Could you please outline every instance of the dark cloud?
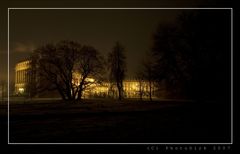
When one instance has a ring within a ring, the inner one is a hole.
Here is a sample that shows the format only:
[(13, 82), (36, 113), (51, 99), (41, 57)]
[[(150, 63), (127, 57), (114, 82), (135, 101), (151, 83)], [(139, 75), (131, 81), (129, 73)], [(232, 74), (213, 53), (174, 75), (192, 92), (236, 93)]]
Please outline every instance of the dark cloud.
[(36, 46), (31, 43), (26, 43), (19, 42), (15, 43), (13, 48), (13, 52), (18, 53), (28, 53), (32, 52), (35, 48), (35, 47)]

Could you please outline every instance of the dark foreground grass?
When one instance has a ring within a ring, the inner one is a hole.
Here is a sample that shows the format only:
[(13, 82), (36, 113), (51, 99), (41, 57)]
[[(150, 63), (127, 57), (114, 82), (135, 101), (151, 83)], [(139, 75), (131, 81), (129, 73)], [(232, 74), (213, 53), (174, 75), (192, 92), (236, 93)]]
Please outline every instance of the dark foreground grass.
[(230, 113), (228, 108), (220, 103), (210, 102), (206, 103), (167, 101), (145, 102), (141, 102), (134, 100), (130, 100), (123, 102), (119, 102), (107, 100), (85, 100), (84, 102), (78, 103), (68, 103), (60, 101), (33, 101), (22, 103), (14, 103), (10, 104), (10, 142), (24, 143), (101, 143), (194, 143), (211, 143), (230, 142)]

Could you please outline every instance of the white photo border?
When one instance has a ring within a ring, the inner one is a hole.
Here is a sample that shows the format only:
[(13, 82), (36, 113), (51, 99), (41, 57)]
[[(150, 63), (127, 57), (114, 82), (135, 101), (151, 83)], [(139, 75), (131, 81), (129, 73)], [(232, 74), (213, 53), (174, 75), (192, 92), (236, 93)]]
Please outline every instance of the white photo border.
[[(8, 8), (8, 31), (7, 29), (8, 37), (8, 45), (7, 43), (8, 51), (8, 99), (8, 144), (26, 144), (24, 145), (31, 144), (33, 145), (38, 144), (64, 144), (77, 144), (86, 145), (90, 144), (95, 145), (108, 145), (106, 144), (113, 145), (126, 145), (130, 144), (137, 145), (151, 145), (155, 144), (160, 145), (185, 145), (183, 144), (190, 145), (229, 145), (233, 144), (233, 8)], [(18, 143), (10, 142), (9, 135), (10, 134), (9, 129), (9, 109), (10, 105), (9, 100), (9, 20), (10, 10), (34, 10), (32, 9), (51, 10), (81, 10), (79, 9), (86, 10), (172, 10), (191, 10), (195, 9), (204, 10), (210, 9), (209, 10), (221, 10), (225, 9), (227, 10), (231, 10), (231, 142), (227, 143)]]

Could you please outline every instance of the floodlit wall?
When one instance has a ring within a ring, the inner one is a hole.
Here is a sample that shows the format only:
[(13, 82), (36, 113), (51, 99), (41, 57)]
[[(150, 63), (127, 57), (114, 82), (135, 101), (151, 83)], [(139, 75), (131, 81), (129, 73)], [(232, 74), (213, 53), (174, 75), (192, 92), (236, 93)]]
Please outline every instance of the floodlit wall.
[[(118, 93), (116, 85), (112, 84), (108, 82), (103, 82), (99, 84), (94, 83), (94, 79), (92, 78), (87, 78), (88, 82), (93, 82), (83, 93), (83, 98), (100, 97), (111, 97), (115, 98), (118, 97)], [(15, 94), (18, 95), (27, 95), (28, 91), (27, 85), (29, 84), (31, 79), (29, 71), (30, 71), (30, 61), (28, 60), (16, 64), (15, 71)], [(141, 83), (137, 80), (124, 80), (123, 83), (123, 91), (124, 97), (129, 98), (140, 98), (140, 97), (144, 98), (148, 98), (149, 96), (150, 87), (148, 82), (146, 81), (141, 81)], [(76, 84), (74, 85), (79, 85), (80, 83), (80, 79), (79, 81), (80, 74), (75, 72), (73, 74), (73, 80), (72, 82)], [(156, 88), (152, 84), (152, 95), (153, 99), (155, 97), (154, 93)], [(50, 95), (51, 96), (49, 92), (48, 95)]]
[(30, 73), (29, 75), (30, 67), (30, 61), (28, 60), (26, 61), (24, 61), (16, 64), (15, 71), (15, 94), (19, 95), (23, 94), (27, 92), (27, 83), (31, 82), (30, 81)]

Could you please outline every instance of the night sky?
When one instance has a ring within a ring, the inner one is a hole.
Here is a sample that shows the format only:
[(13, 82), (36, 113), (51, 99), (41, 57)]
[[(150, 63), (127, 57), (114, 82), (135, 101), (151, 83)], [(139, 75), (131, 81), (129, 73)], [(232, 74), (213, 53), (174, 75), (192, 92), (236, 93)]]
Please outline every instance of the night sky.
[(174, 20), (176, 16), (182, 10), (10, 10), (10, 61), (11, 75), (13, 75), (14, 67), (15, 64), (28, 56), (33, 49), (41, 45), (51, 42), (57, 42), (61, 40), (75, 40), (83, 44), (92, 45), (102, 53), (106, 57), (108, 52), (111, 51), (116, 41), (118, 41), (125, 47), (127, 60), (127, 77), (134, 77), (136, 70), (137, 70), (146, 51), (151, 50), (152, 36), (158, 24), (175, 21)]
[[(91, 45), (101, 52), (105, 56), (113, 47), (115, 42), (118, 41), (125, 47), (127, 60), (127, 77), (134, 77), (135, 73), (138, 69), (145, 52), (150, 50), (152, 45), (152, 36), (159, 24), (170, 22), (174, 22), (175, 19), (183, 10), (107, 10), (40, 10), (33, 9), (29, 10), (10, 10), (9, 36), (10, 54), (10, 88), (14, 83), (14, 68), (16, 63), (28, 57), (35, 48), (50, 42), (51, 43), (57, 42), (63, 40), (72, 40), (80, 42), (82, 44)], [(70, 7), (94, 7), (98, 8), (105, 7), (120, 7), (124, 8), (131, 7), (137, 8), (138, 7), (186, 7), (186, 3), (190, 7), (204, 7), (204, 0), (184, 0), (180, 1), (174, 0), (154, 1), (148, 2), (150, 1), (119, 1), (119, 3), (115, 3), (108, 1), (102, 3), (98, 1), (90, 2), (83, 1), (79, 2), (72, 0), (67, 4), (63, 1), (56, 3), (56, 1), (36, 1), (34, 2), (27, 0), (23, 2), (17, 1), (11, 2), (12, 5), (6, 3), (1, 5), (1, 22), (0, 26), (2, 34), (0, 37), (0, 59), (1, 63), (0, 72), (0, 80), (7, 80), (7, 7), (15, 7), (33, 7), (37, 8), (42, 7), (44, 8), (49, 7), (61, 7), (65, 8)]]

